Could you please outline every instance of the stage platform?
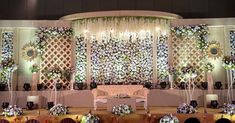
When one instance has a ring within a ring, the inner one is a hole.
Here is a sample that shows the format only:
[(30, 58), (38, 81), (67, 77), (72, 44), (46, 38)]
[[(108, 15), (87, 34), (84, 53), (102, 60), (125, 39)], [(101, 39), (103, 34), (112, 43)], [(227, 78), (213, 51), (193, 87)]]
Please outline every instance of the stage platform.
[(175, 116), (177, 116), (180, 121), (180, 123), (184, 123), (185, 120), (189, 118), (194, 117), (199, 119), (201, 123), (215, 123), (215, 121), (221, 118), (221, 117), (229, 119), (232, 123), (235, 123), (235, 116), (220, 114), (221, 110), (219, 109), (211, 109), (209, 108), (205, 109), (201, 107), (197, 110), (198, 112), (194, 114), (177, 114), (176, 111), (176, 107), (149, 107), (149, 114), (147, 114), (143, 107), (137, 107), (137, 111), (129, 115), (124, 116), (120, 116), (114, 115), (111, 112), (107, 112), (106, 108), (102, 107), (104, 108), (100, 108), (96, 111), (93, 110), (89, 108), (69, 108), (69, 113), (68, 115), (58, 116), (54, 116), (48, 115), (48, 110), (44, 109), (30, 110), (24, 110), (24, 115), (20, 117), (5, 117), (1, 116), (0, 119), (5, 119), (11, 122), (12, 123), (25, 123), (27, 120), (34, 119), (38, 120), (41, 123), (58, 123), (62, 121), (62, 120), (66, 118), (70, 118), (77, 122), (81, 120), (82, 115), (86, 114), (90, 111), (90, 109), (93, 114), (97, 114), (100, 118), (101, 119), (101, 123), (158, 123), (159, 119), (165, 115), (170, 113), (174, 115)]
[[(151, 89), (149, 94), (148, 95), (148, 106), (152, 107), (161, 106), (177, 106), (181, 104), (186, 102), (186, 95), (185, 90), (175, 89)], [(93, 96), (91, 92), (91, 90), (61, 90), (57, 92), (57, 102), (72, 107), (93, 107)], [(13, 91), (13, 104), (17, 104), (21, 107), (26, 108), (27, 96), (40, 96), (40, 104), (41, 108), (45, 108), (47, 106), (47, 102), (54, 101), (54, 91)], [(193, 99), (197, 101), (200, 106), (204, 106), (205, 96), (208, 93), (207, 90), (195, 89)], [(227, 91), (228, 90), (225, 89), (221, 90), (214, 90), (214, 92), (213, 93), (218, 95), (218, 100), (219, 104), (224, 104), (227, 100)], [(2, 102), (8, 102), (9, 100), (9, 92), (7, 91), (0, 91), (1, 101), (0, 99), (0, 104), (2, 104)], [(101, 104), (98, 104), (98, 108), (100, 106), (106, 106)], [(143, 106), (143, 104), (139, 103), (141, 104), (137, 104), (137, 106)]]

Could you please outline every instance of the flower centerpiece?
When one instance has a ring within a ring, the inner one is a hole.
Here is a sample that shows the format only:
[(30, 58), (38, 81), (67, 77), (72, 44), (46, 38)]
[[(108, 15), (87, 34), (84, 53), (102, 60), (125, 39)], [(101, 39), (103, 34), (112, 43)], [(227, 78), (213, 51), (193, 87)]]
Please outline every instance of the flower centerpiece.
[(187, 65), (187, 66), (181, 68), (181, 71), (183, 75), (187, 78), (195, 78), (197, 75), (196, 71), (191, 65)]
[(52, 115), (60, 116), (58, 115), (64, 115), (68, 114), (68, 108), (65, 106), (61, 104), (58, 104), (54, 106), (49, 110), (49, 114)]
[(209, 63), (205, 64), (205, 70), (208, 72), (212, 72), (214, 68), (214, 65), (212, 63), (208, 62)]
[(14, 116), (18, 116), (23, 115), (23, 111), (21, 107), (20, 109), (17, 105), (11, 106), (13, 105), (9, 105), (7, 108), (3, 109), (2, 115), (9, 117)]
[(224, 56), (223, 61), (222, 59), (223, 63), (222, 65), (226, 70), (230, 70), (235, 68), (235, 58), (232, 56)]
[(196, 109), (194, 108), (192, 108), (194, 107), (188, 104), (184, 103), (182, 104), (178, 107), (177, 108), (177, 113), (187, 114), (196, 113)]
[(50, 69), (45, 72), (45, 75), (50, 79), (60, 78), (62, 76), (62, 72), (60, 68), (56, 66)]
[(1, 70), (8, 72), (12, 72), (17, 69), (17, 67), (13, 59), (12, 58), (8, 58), (3, 60), (2, 61), (0, 66)]
[(235, 105), (233, 104), (224, 104), (223, 108), (222, 109), (222, 113), (228, 114), (232, 115), (235, 114)]
[(32, 74), (33, 73), (37, 73), (40, 69), (38, 65), (34, 64), (29, 68)]
[(89, 113), (85, 115), (82, 117), (81, 123), (100, 123), (100, 118), (97, 116), (91, 113)]
[(113, 114), (121, 116), (129, 114), (133, 112), (131, 106), (124, 104), (119, 104), (121, 105), (116, 105), (112, 108), (112, 112)]
[(177, 117), (176, 116), (172, 116), (172, 114), (168, 115), (166, 115), (161, 118), (159, 122), (160, 123), (179, 123), (179, 121)]

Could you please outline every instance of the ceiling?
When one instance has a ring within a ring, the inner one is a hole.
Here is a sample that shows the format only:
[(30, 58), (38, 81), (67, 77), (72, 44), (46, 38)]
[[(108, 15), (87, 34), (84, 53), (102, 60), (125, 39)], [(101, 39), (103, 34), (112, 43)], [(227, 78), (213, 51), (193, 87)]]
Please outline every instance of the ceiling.
[(235, 17), (235, 0), (0, 0), (0, 19), (3, 20), (56, 20), (63, 16), (76, 13), (97, 11), (120, 10), (151, 10), (168, 12), (178, 14), (184, 18), (220, 18)]

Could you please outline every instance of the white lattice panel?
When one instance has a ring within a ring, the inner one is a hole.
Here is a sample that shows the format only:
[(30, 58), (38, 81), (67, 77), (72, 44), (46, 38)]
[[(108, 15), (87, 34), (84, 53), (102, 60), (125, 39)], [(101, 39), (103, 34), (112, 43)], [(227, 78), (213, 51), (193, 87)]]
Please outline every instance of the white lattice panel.
[[(182, 39), (178, 38), (173, 35), (172, 46), (173, 63), (173, 67), (174, 67), (179, 70), (184, 66), (188, 64), (192, 65), (196, 70), (197, 72), (197, 76), (194, 80), (194, 82), (201, 82), (205, 81), (204, 62), (204, 54), (201, 50), (197, 48), (197, 39), (196, 41), (195, 37), (186, 37)], [(186, 82), (186, 81), (183, 76), (184, 75), (178, 75), (176, 82)]]
[[(48, 89), (53, 89), (53, 81), (52, 79), (48, 79), (42, 72), (52, 67), (56, 66), (60, 67), (60, 69), (64, 71), (65, 70), (70, 69), (71, 65), (71, 42), (69, 38), (67, 37), (57, 36), (55, 37), (51, 37), (46, 41), (48, 42), (44, 50), (44, 54), (42, 56), (40, 75), (41, 82), (44, 83), (45, 87)], [(70, 82), (67, 80), (61, 77), (59, 80), (59, 82), (63, 83), (63, 88), (66, 89), (70, 89)]]

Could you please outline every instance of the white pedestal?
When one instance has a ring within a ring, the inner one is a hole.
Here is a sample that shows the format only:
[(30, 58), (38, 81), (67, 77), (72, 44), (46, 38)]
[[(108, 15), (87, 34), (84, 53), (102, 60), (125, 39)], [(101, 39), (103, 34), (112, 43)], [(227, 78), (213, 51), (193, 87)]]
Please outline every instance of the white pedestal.
[(40, 102), (40, 96), (27, 96), (27, 102), (30, 101), (34, 103), (35, 108), (41, 108), (41, 102), (40, 104), (41, 100)]
[(206, 97), (206, 103), (207, 107), (210, 106), (212, 100), (217, 100), (218, 102), (218, 95), (216, 94), (207, 94)]

